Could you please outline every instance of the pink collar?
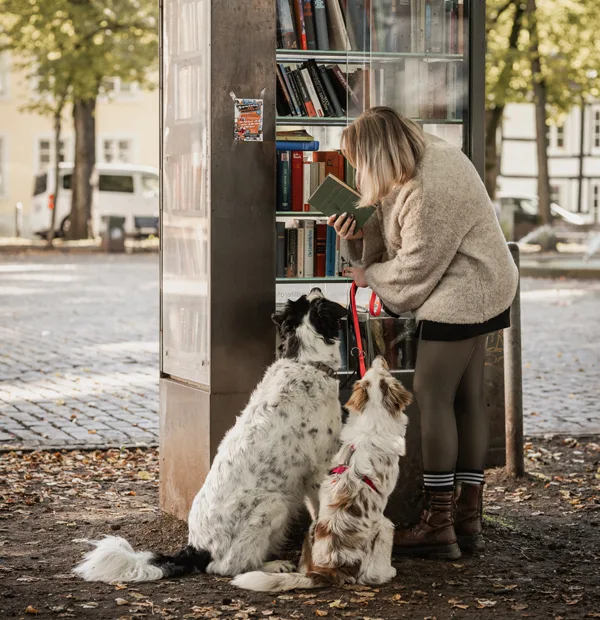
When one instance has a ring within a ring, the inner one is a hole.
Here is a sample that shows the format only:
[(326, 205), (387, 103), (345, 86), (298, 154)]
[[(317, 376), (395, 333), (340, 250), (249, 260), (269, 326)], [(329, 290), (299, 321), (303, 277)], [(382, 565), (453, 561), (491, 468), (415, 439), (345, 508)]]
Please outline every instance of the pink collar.
[[(330, 471), (330, 475), (333, 474), (342, 474), (350, 468), (346, 465), (338, 465)], [(379, 494), (378, 490), (371, 479), (366, 476), (363, 476), (362, 479), (365, 483), (377, 493)]]

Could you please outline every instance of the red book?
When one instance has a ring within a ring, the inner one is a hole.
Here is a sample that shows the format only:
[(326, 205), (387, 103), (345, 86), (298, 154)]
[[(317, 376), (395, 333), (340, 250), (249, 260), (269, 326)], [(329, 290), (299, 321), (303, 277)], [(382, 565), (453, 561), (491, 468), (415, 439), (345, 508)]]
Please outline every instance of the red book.
[(326, 257), (327, 235), (327, 224), (317, 223), (315, 227), (316, 250), (315, 254), (314, 273), (314, 277), (325, 277), (326, 273)]
[(303, 50), (308, 50), (308, 45), (306, 32), (306, 28), (304, 16), (304, 0), (294, 0), (294, 8), (296, 20), (298, 37), (300, 44), (300, 48)]
[(291, 174), (291, 195), (292, 211), (303, 211), (304, 168), (303, 167), (304, 164), (303, 151), (292, 151)]
[(344, 158), (340, 152), (336, 151), (318, 151), (313, 153), (313, 161), (318, 162), (325, 163), (325, 177), (330, 174), (335, 176), (342, 181), (345, 181), (345, 167)]

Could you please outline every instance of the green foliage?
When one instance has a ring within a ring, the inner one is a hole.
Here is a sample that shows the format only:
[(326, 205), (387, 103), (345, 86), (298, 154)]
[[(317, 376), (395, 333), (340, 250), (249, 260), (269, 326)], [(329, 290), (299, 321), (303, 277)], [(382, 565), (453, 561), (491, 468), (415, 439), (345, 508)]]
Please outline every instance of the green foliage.
[[(550, 118), (555, 121), (584, 99), (600, 98), (600, 39), (597, 34), (600, 30), (600, 15), (596, 0), (537, 0), (537, 23), (542, 76), (547, 86), (548, 112)], [(532, 102), (532, 77), (529, 33), (526, 13), (518, 38), (516, 49), (509, 49), (508, 43), (519, 1), (524, 9), (524, 0), (487, 0), (487, 21), (488, 43), (486, 62), (487, 101), (486, 106), (490, 109), (496, 106), (514, 102)]]
[[(46, 94), (52, 99), (67, 91), (72, 100), (95, 99), (105, 77), (119, 77), (125, 81), (135, 81), (145, 88), (155, 86), (153, 78), (156, 72), (158, 49), (157, 1), (153, 0), (0, 0), (0, 49), (12, 50), (19, 68), (32, 77), (38, 94)], [(34, 106), (44, 107), (44, 102), (35, 102)]]

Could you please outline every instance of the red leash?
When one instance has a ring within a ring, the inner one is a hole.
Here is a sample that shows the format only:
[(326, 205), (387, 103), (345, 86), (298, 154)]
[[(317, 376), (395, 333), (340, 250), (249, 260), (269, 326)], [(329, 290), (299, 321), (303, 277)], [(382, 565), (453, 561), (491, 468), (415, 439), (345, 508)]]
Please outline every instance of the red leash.
[[(356, 342), (356, 347), (358, 351), (359, 363), (359, 372), (361, 379), (366, 373), (366, 367), (365, 360), (366, 354), (362, 345), (362, 341), (358, 313), (356, 303), (357, 284), (353, 281), (350, 291), (350, 303)], [(371, 296), (369, 307), (370, 313), (373, 316), (379, 316), (381, 312), (381, 302), (376, 294), (373, 292)]]

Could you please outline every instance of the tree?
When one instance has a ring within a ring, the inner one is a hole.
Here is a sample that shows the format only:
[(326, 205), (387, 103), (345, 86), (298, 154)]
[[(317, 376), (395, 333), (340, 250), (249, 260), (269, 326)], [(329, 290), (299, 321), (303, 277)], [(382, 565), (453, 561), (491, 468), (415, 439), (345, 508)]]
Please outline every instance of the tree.
[[(69, 76), (69, 90), (64, 103), (71, 102), (75, 136), (75, 157), (72, 181), (72, 201), (69, 236), (75, 239), (87, 237), (91, 218), (92, 192), (92, 173), (95, 165), (96, 137), (95, 115), (96, 103), (106, 78), (119, 78), (128, 82), (137, 82), (142, 87), (154, 87), (158, 55), (157, 4), (154, 0), (23, 0), (0, 0), (0, 46), (14, 51), (15, 55), (33, 66), (40, 77), (44, 79), (50, 62), (56, 75)], [(54, 84), (54, 80), (42, 79), (39, 83), (45, 88)], [(45, 92), (51, 99), (57, 95), (53, 87)]]
[[(541, 122), (536, 123), (539, 142), (546, 141), (547, 123), (557, 123), (574, 105), (579, 105), (584, 97), (600, 97), (600, 82), (597, 69), (600, 64), (600, 41), (596, 35), (600, 28), (600, 17), (595, 0), (537, 0), (532, 10), (528, 0), (488, 0), (487, 26), (488, 40), (486, 63), (486, 159), (486, 186), (491, 196), (495, 195), (498, 172), (496, 146), (496, 136), (506, 104), (514, 102), (534, 102), (546, 96), (544, 130)], [(537, 152), (543, 169), (545, 149)], [(537, 111), (541, 118), (541, 104)]]

